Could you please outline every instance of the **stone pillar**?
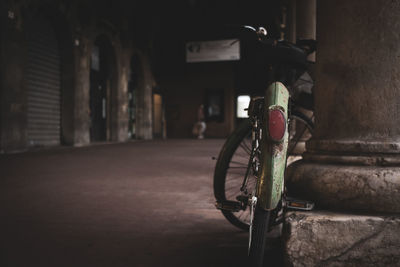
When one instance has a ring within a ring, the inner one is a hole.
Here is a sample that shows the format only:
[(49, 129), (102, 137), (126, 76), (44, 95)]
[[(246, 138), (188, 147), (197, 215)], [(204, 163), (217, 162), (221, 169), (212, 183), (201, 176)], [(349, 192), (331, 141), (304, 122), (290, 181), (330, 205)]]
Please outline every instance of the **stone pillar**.
[(348, 1), (344, 0), (326, 0), (318, 2), (317, 13), (317, 35), (318, 45), (316, 71), (315, 106), (315, 129), (312, 139), (307, 142), (307, 152), (303, 155), (303, 159), (288, 168), (288, 192), (296, 193), (303, 198), (315, 201), (317, 208), (335, 211), (333, 214), (316, 212), (290, 214), (286, 217), (285, 228), (285, 254), (288, 265), (295, 266), (313, 265), (330, 266), (348, 265), (355, 266), (391, 266), (398, 265), (400, 261), (400, 173), (400, 129), (399, 125), (400, 105), (400, 1), (381, 0)]
[(19, 7), (13, 3), (1, 2), (0, 7), (1, 12), (0, 17), (0, 153), (20, 151), (27, 149), (27, 135), (26, 131), (27, 111), (26, 97), (27, 98), (25, 79), (25, 74), (26, 53), (27, 53), (25, 41), (24, 22)]
[(74, 146), (80, 146), (90, 144), (90, 110), (89, 106), (90, 100), (90, 46), (90, 40), (83, 34), (76, 39), (79, 40), (79, 45), (75, 45), (74, 50), (74, 103)]
[(128, 50), (121, 47), (119, 53), (120, 67), (120, 71), (118, 74), (119, 78), (118, 103), (118, 130), (117, 141), (121, 142), (122, 141), (127, 141), (129, 137), (128, 136), (129, 119), (128, 104), (129, 106), (128, 99), (128, 90), (130, 58), (129, 56), (130, 54)]
[(287, 31), (287, 35), (286, 39), (290, 42), (295, 43), (296, 41), (296, 0), (290, 0), (288, 1), (287, 12), (287, 26), (286, 24)]
[[(297, 0), (295, 5), (296, 7), (296, 39), (316, 39), (316, 0)], [(315, 61), (315, 52), (309, 56), (309, 60)]]
[(297, 38), (304, 39), (315, 39), (316, 33), (316, 0), (296, 0), (295, 6), (296, 10), (296, 32)]
[(137, 132), (136, 134), (138, 139), (148, 140), (153, 138), (153, 126), (152, 113), (153, 105), (152, 101), (153, 95), (152, 96), (153, 83), (153, 79), (149, 59), (146, 53), (140, 53), (140, 59), (142, 71), (142, 75), (143, 75), (139, 81), (139, 86), (137, 94), (137, 123), (136, 121), (137, 128)]
[(317, 82), (315, 92), (315, 100), (316, 128), (312, 139), (307, 144), (307, 152), (304, 156), (304, 161), (296, 165), (289, 171), (292, 185), (322, 206), (331, 208), (385, 212), (400, 212), (400, 159), (399, 155), (400, 137), (399, 117), (400, 113), (400, 39), (400, 2), (387, 0), (348, 1), (342, 0), (326, 0), (318, 4), (318, 45)]

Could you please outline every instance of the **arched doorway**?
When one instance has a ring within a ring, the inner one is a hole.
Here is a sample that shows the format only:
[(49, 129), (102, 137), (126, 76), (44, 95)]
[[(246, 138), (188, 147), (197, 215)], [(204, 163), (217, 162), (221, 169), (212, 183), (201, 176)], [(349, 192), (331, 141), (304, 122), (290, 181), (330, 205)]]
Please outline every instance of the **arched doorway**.
[(101, 34), (96, 40), (92, 48), (91, 59), (90, 84), (90, 138), (91, 142), (109, 140), (111, 133), (110, 129), (111, 122), (112, 90), (113, 82), (112, 80), (113, 76), (114, 56), (111, 43), (107, 37)]
[(61, 114), (60, 110), (61, 104), (61, 93), (60, 86), (61, 82), (60, 59), (59, 45), (55, 31), (50, 20), (43, 16), (37, 15), (31, 19), (27, 25), (27, 37), (28, 55), (26, 68), (27, 72), (26, 78), (27, 84), (27, 134), (28, 146), (40, 146), (59, 145), (61, 134)]

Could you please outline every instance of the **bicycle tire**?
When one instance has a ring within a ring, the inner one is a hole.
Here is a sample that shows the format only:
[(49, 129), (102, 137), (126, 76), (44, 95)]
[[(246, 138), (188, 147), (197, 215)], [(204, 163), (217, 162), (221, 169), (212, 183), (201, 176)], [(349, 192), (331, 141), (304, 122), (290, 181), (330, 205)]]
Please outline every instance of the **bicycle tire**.
[(299, 111), (295, 110), (293, 110), (290, 116), (291, 120), (298, 120), (302, 121), (307, 125), (308, 129), (312, 132), (314, 128), (314, 123), (311, 118), (310, 118)]
[(251, 241), (250, 242), (249, 253), (250, 267), (261, 267), (263, 264), (264, 255), (265, 251), (266, 239), (268, 231), (271, 218), (272, 211), (265, 210), (256, 205), (254, 213), (254, 217), (252, 225)]
[[(297, 151), (299, 150), (303, 153), (302, 149), (298, 149), (297, 146), (299, 143), (303, 142), (303, 146), (304, 144), (304, 140), (300, 140), (305, 136), (311, 136), (313, 132), (314, 126), (312, 119), (308, 117), (299, 111), (295, 110), (290, 114), (290, 119), (293, 123), (294, 120), (298, 126), (300, 123), (300, 127), (296, 127), (296, 133), (294, 136), (290, 136), (290, 138), (287, 153), (288, 157), (287, 158), (287, 165), (289, 165), (295, 161), (300, 158), (300, 154), (302, 154)], [(305, 149), (304, 147), (302, 148)]]
[[(242, 177), (239, 179), (240, 185), (232, 186), (233, 188), (237, 187), (237, 193), (240, 192), (241, 181), (243, 180), (244, 172), (247, 168), (248, 160), (250, 155), (249, 151), (250, 147), (246, 146), (242, 147), (240, 145), (246, 137), (251, 135), (251, 123), (249, 119), (245, 119), (227, 139), (218, 157), (214, 173), (214, 195), (217, 201), (234, 200), (229, 198), (226, 191), (227, 177), (229, 177), (228, 169), (230, 168), (230, 164), (235, 153), (238, 154), (238, 148), (242, 148), (240, 152), (247, 155), (241, 159), (244, 161), (236, 167), (243, 167), (243, 173), (237, 176)], [(233, 212), (225, 210), (221, 210), (226, 219), (235, 226), (248, 232), (249, 224), (245, 222), (250, 220), (250, 215), (249, 208), (246, 208), (246, 210), (242, 212)], [(247, 218), (242, 218), (244, 216)]]
[[(251, 123), (249, 119), (247, 119), (239, 125), (231, 135), (227, 139), (218, 157), (214, 173), (214, 195), (217, 201), (220, 202), (227, 200), (237, 201), (234, 197), (240, 194), (240, 189), (248, 162), (250, 153), (246, 153), (246, 157), (235, 156), (238, 152), (243, 153), (244, 149), (239, 149), (241, 144), (246, 137), (250, 137), (251, 133)], [(221, 210), (225, 218), (232, 224), (240, 229), (247, 231), (249, 230), (250, 214), (249, 208), (247, 206), (246, 210), (235, 212), (225, 210)], [(308, 129), (312, 132), (313, 126), (314, 126), (312, 120), (300, 112), (294, 110), (291, 115), (291, 120), (299, 121), (305, 124)], [(235, 168), (240, 165), (243, 166), (242, 173), (235, 177), (230, 177), (230, 164), (233, 158), (237, 161), (242, 160), (240, 163), (236, 162)], [(228, 182), (233, 187), (233, 191), (228, 194), (226, 191)], [(256, 184), (254, 177), (249, 177), (251, 186)], [(248, 146), (251, 146), (251, 141), (248, 139)], [(296, 161), (295, 157), (292, 161)], [(233, 178), (236, 178), (235, 182)]]

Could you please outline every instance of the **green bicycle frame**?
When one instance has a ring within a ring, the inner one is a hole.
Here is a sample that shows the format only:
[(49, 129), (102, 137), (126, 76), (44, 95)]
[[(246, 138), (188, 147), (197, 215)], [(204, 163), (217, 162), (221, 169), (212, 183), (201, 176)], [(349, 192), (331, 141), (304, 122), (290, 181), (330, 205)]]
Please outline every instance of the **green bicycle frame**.
[[(265, 97), (265, 106), (262, 133), (262, 138), (260, 143), (261, 155), (260, 161), (261, 165), (260, 173), (256, 189), (257, 204), (262, 208), (266, 210), (274, 210), (278, 205), (282, 195), (284, 186), (284, 175), (286, 166), (286, 162), (288, 143), (288, 115), (289, 93), (286, 87), (281, 82), (274, 82), (267, 89)], [(267, 130), (269, 112), (274, 109), (279, 109), (284, 114), (286, 127), (285, 132), (282, 139), (278, 141), (274, 141), (270, 138), (268, 128)]]

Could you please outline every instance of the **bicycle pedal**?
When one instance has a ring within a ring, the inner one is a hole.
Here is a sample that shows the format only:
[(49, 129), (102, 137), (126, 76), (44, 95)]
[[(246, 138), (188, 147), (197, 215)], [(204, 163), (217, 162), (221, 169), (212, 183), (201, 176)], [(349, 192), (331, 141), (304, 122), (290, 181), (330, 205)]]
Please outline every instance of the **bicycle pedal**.
[(239, 195), (241, 196), (237, 196), (236, 198), (239, 202), (244, 203), (246, 203), (246, 205), (249, 201), (249, 197), (244, 195)]
[(216, 202), (215, 207), (220, 210), (224, 210), (233, 212), (237, 212), (241, 210), (242, 208), (242, 204), (241, 202), (233, 201), (227, 201), (229, 200), (224, 201)]
[(296, 199), (288, 197), (286, 199), (286, 207), (287, 209), (296, 210), (309, 211), (313, 210), (315, 205), (313, 202), (309, 201)]

